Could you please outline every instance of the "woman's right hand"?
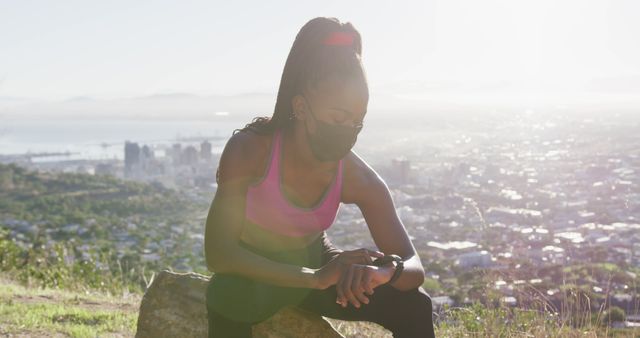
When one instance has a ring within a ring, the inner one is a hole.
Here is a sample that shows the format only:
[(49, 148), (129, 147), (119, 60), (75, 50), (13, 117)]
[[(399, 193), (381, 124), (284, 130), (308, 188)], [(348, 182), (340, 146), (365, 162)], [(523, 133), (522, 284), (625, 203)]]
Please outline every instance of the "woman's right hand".
[(384, 253), (364, 248), (342, 251), (322, 267), (315, 272), (316, 284), (316, 288), (320, 289), (324, 289), (337, 284), (343, 274), (347, 272), (351, 264), (358, 264), (371, 265), (373, 261), (372, 257), (383, 257)]

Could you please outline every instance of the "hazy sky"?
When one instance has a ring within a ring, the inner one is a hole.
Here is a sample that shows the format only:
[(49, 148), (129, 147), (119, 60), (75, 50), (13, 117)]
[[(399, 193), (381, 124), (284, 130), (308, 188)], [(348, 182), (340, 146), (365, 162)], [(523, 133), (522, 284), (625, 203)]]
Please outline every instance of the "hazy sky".
[(370, 1), (134, 1), (0, 1), (0, 96), (59, 100), (79, 96), (109, 98), (180, 92), (199, 94), (232, 94), (242, 92), (276, 92), (284, 63), (295, 36), (304, 23), (315, 16), (333, 16), (353, 23), (363, 36), (363, 58), (372, 91), (384, 91), (405, 97), (420, 96), (426, 93), (468, 93), (483, 95), (484, 91), (569, 93), (591, 91), (606, 91), (634, 95), (640, 92), (640, 1), (590, 0), (521, 1), (507, 0)]

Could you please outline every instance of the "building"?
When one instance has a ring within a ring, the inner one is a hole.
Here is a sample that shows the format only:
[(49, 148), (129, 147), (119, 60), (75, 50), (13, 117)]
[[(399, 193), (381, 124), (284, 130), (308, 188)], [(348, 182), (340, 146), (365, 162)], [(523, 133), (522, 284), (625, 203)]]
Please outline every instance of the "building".
[(212, 155), (212, 148), (211, 143), (205, 140), (205, 141), (201, 143), (200, 148), (200, 156), (203, 160), (207, 161), (211, 161), (213, 156)]
[(125, 143), (125, 157), (124, 176), (128, 178), (136, 175), (140, 170), (140, 148), (138, 144), (127, 140)]
[(190, 145), (185, 148), (181, 157), (182, 161), (181, 162), (182, 164), (187, 165), (193, 166), (197, 164), (198, 160), (198, 152), (194, 146)]
[(475, 267), (486, 268), (491, 266), (493, 262), (493, 258), (491, 254), (485, 250), (479, 251), (471, 252), (459, 255), (455, 263), (462, 268), (471, 268)]
[(116, 168), (114, 164), (110, 163), (99, 163), (95, 166), (94, 173), (96, 175), (106, 175), (117, 176), (116, 173)]
[(391, 177), (396, 184), (401, 185), (408, 184), (410, 181), (410, 171), (411, 167), (410, 162), (407, 158), (403, 157), (398, 157), (391, 160)]
[(177, 143), (173, 144), (170, 152), (170, 156), (174, 165), (179, 165), (181, 164), (181, 160), (182, 148), (180, 143)]

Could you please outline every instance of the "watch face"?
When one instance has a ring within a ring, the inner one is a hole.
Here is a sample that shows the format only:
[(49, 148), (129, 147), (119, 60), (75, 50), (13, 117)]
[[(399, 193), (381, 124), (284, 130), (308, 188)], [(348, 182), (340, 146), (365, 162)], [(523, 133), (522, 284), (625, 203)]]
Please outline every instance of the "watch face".
[(397, 255), (393, 254), (389, 255), (388, 255), (378, 258), (373, 261), (373, 265), (379, 266), (384, 265), (390, 262), (395, 261), (399, 263), (397, 264), (401, 264), (403, 261), (401, 257)]
[(384, 256), (379, 258), (374, 261), (373, 262), (374, 265), (379, 266), (383, 265), (393, 260), (390, 256)]

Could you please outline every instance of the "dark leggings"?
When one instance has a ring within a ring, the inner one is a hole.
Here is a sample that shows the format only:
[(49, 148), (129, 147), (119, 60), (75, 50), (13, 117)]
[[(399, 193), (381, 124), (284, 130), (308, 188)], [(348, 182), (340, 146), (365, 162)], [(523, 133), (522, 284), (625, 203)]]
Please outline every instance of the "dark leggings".
[[(362, 303), (359, 309), (350, 304), (344, 308), (336, 303), (337, 293), (335, 285), (323, 290), (281, 287), (248, 279), (243, 277), (226, 275), (230, 280), (220, 279), (220, 290), (215, 293), (214, 287), (216, 282), (213, 278), (207, 293), (207, 304), (209, 323), (209, 337), (247, 338), (251, 337), (253, 325), (267, 319), (285, 305), (293, 304), (297, 307), (325, 317), (350, 321), (370, 321), (381, 325), (393, 333), (393, 337), (399, 338), (414, 337), (435, 337), (432, 316), (432, 306), (431, 299), (427, 292), (421, 287), (406, 291), (398, 290), (389, 285), (382, 285), (376, 288), (373, 295), (367, 295), (370, 304)], [(302, 251), (296, 250), (278, 253), (265, 253), (246, 246), (249, 249), (277, 261), (315, 268), (319, 268), (340, 252), (323, 233), (321, 237)], [(218, 303), (213, 302), (213, 294), (231, 299), (226, 304), (223, 300)], [(251, 312), (257, 308), (262, 308), (263, 311)], [(248, 314), (241, 318), (238, 314)], [(233, 311), (225, 311), (233, 307)], [(302, 261), (295, 259), (303, 257)]]

